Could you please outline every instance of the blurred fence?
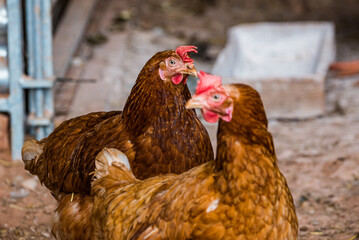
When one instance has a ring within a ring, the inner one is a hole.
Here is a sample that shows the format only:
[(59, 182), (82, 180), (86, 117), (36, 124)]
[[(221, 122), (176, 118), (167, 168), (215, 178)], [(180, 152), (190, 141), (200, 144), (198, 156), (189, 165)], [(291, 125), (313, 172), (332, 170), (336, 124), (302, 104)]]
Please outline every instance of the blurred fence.
[(0, 112), (6, 112), (10, 114), (11, 134), (11, 146), (13, 159), (21, 159), (21, 148), (23, 144), (25, 131), (25, 124), (30, 128), (30, 132), (40, 139), (46, 136), (52, 131), (53, 109), (53, 98), (52, 94), (53, 78), (52, 53), (51, 9), (51, 0), (29, 0), (23, 2), (19, 0), (9, 0), (5, 1), (1, 1), (0, 8), (0, 90), (3, 96), (0, 100)]

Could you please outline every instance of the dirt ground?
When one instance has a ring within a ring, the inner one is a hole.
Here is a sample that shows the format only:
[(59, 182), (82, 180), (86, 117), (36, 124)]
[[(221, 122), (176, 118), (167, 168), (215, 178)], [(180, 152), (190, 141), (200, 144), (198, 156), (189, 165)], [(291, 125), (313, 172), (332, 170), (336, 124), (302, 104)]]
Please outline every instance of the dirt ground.
[[(328, 78), (327, 87), (328, 109), (332, 109), (329, 114), (314, 119), (286, 121), (270, 120), (269, 128), (273, 135), (280, 167), (287, 180), (295, 202), (299, 223), (299, 238), (304, 240), (325, 239), (352, 240), (359, 239), (359, 97), (359, 75), (344, 79), (336, 78)], [(137, 35), (137, 43), (144, 43), (135, 52), (144, 49), (150, 54), (162, 45), (166, 46), (180, 42), (198, 44), (204, 53), (198, 60), (201, 65), (200, 69), (210, 68), (217, 54), (225, 42), (225, 28), (234, 21), (242, 21), (223, 14), (231, 1), (216, 6), (216, 1), (212, 0), (203, 12), (199, 6), (202, 1), (194, 1), (195, 6), (184, 21), (183, 25), (176, 23), (181, 19), (183, 11), (187, 6), (184, 0), (180, 8), (173, 8), (172, 4), (179, 1), (162, 1), (162, 5), (155, 1), (143, 1), (107, 0), (100, 3), (89, 27), (86, 37), (82, 43), (68, 75), (88, 78), (102, 71), (111, 75), (126, 74), (132, 78), (136, 71), (127, 63), (111, 62), (116, 48), (128, 50), (133, 42), (122, 43), (123, 37), (130, 32), (132, 37)], [(37, 179), (24, 171), (22, 162), (11, 162), (10, 151), (0, 151), (0, 239), (51, 239), (51, 219), (56, 203), (47, 189), (40, 184)], [(75, 83), (61, 84), (62, 91), (58, 89), (56, 101), (58, 115), (56, 119), (57, 123), (71, 116), (93, 110), (92, 106), (73, 110), (74, 106), (81, 106), (81, 102), (75, 94), (89, 90), (86, 86), (83, 90)], [(341, 39), (338, 44), (338, 58), (343, 60), (359, 57), (357, 45), (350, 37), (354, 35), (352, 28), (347, 36), (341, 32), (346, 41)], [(222, 25), (212, 21), (206, 29), (206, 23), (211, 16), (215, 16), (222, 20)], [(296, 9), (298, 17), (303, 15), (303, 9), (294, 4), (295, 1), (288, 1)], [(137, 60), (132, 53), (125, 58), (138, 62), (139, 68), (145, 59)], [(146, 38), (149, 30), (157, 36), (164, 36), (160, 42), (157, 38)], [(119, 105), (106, 103), (104, 109), (121, 106), (123, 100), (121, 96)], [(111, 83), (113, 77), (101, 74), (94, 78), (104, 77)], [(167, 13), (162, 16), (158, 13), (151, 15), (153, 9)], [(251, 16), (249, 11), (242, 11), (245, 16)], [(185, 29), (191, 22), (194, 29)], [(261, 14), (259, 20), (269, 20)], [(235, 9), (226, 15), (235, 14)], [(127, 92), (131, 85), (126, 85)], [(121, 73), (117, 69), (125, 69)], [(330, 14), (324, 18), (330, 19)], [(310, 11), (311, 16), (316, 14)], [(249, 9), (256, 8), (251, 5)], [(199, 14), (202, 18), (196, 18)]]

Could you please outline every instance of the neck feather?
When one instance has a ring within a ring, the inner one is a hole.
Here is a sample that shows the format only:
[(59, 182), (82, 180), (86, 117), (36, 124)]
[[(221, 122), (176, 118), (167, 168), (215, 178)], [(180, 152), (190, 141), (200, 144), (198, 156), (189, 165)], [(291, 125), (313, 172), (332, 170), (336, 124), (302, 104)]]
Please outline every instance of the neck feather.
[[(152, 71), (141, 71), (124, 107), (123, 114), (124, 122), (134, 134), (142, 132), (150, 126), (156, 125), (157, 122), (162, 125), (175, 123), (184, 111), (189, 111), (184, 108), (186, 103), (190, 97), (190, 93), (188, 89), (187, 85), (181, 84), (174, 86), (170, 83), (163, 81), (158, 74), (158, 68), (154, 68)], [(194, 112), (191, 109), (190, 112)]]
[(239, 102), (234, 102), (233, 118), (228, 123), (220, 119), (217, 136), (217, 144), (216, 171), (221, 173), (222, 177), (228, 182), (233, 182), (227, 186), (233, 186), (232, 191), (237, 193), (245, 188), (242, 184), (249, 184), (249, 180), (253, 184), (257, 186), (265, 187), (268, 177), (272, 176), (278, 170), (276, 157), (272, 137), (267, 128), (267, 121), (262, 104), (256, 104), (250, 105)]
[(264, 129), (258, 130), (252, 130), (252, 134), (258, 134), (257, 136), (253, 136), (250, 141), (244, 136), (249, 133), (247, 130), (242, 133), (243, 135), (238, 135), (232, 132), (225, 134), (221, 134), (218, 140), (217, 156), (216, 161), (216, 170), (219, 174), (221, 181), (218, 181), (220, 191), (234, 199), (240, 198), (240, 193), (256, 190), (270, 197), (270, 189), (276, 189), (277, 182), (279, 171), (276, 156), (274, 150), (272, 138), (269, 132)]

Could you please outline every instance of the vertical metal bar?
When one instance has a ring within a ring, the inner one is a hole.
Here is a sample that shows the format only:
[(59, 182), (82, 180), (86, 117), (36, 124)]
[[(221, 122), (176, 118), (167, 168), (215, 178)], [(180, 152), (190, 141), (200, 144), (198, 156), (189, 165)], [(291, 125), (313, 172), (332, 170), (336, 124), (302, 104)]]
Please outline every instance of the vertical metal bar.
[(33, 49), (34, 55), (34, 64), (35, 68), (34, 75), (35, 79), (42, 79), (43, 76), (42, 71), (42, 66), (41, 61), (43, 49), (41, 38), (41, 6), (40, 1), (42, 0), (34, 0), (33, 9), (32, 8), (34, 19), (34, 26), (33, 24), (34, 30), (34, 51)]
[(20, 80), (22, 72), (22, 36), (21, 31), (22, 27), (21, 20), (21, 9), (20, 0), (7, 0), (7, 9), (9, 18), (8, 31), (8, 43), (9, 75), (9, 89), (10, 93), (9, 102), (10, 107), (11, 129), (11, 135), (12, 157), (15, 161), (21, 159), (21, 149), (23, 144), (24, 138), (24, 110), (23, 99), (24, 101), (23, 91), (20, 85)]
[(43, 52), (43, 70), (45, 78), (51, 78), (53, 77), (53, 73), (52, 52), (52, 32), (51, 11), (51, 0), (43, 0), (42, 3), (41, 10), (42, 26), (42, 30)]
[[(42, 60), (43, 64), (43, 71), (45, 79), (52, 80), (53, 76), (52, 50), (52, 33), (51, 4), (51, 0), (42, 0), (41, 12), (42, 24), (43, 58)], [(51, 88), (44, 90), (45, 97), (44, 108), (46, 116), (52, 118), (54, 114), (53, 109), (54, 109), (53, 98), (53, 93)], [(45, 135), (49, 135), (53, 129), (52, 125), (45, 127)]]
[(32, 27), (34, 23), (33, 22), (33, 13), (32, 9), (33, 9), (32, 5), (33, 0), (27, 0), (26, 2), (25, 0), (26, 18), (26, 24), (27, 46), (27, 58), (28, 56), (27, 71), (29, 76), (34, 76), (34, 65), (33, 58), (34, 60), (33, 45), (33, 31)]
[[(34, 77), (35, 73), (34, 60), (34, 29), (33, 31), (34, 21), (33, 0), (28, 0), (26, 2), (25, 0), (26, 18), (27, 48), (27, 58), (28, 56), (27, 68), (28, 74), (30, 77)], [(29, 115), (31, 116), (35, 116), (35, 91), (33, 90), (29, 90), (28, 93), (28, 97)], [(32, 127), (30, 127), (30, 134), (34, 135), (36, 130)]]
[[(35, 70), (35, 74), (34, 79), (43, 79), (42, 56), (43, 48), (42, 44), (41, 33), (42, 29), (41, 28), (41, 0), (34, 0), (33, 10), (34, 14), (34, 25), (35, 29), (34, 40), (34, 54)], [(35, 89), (35, 108), (36, 118), (40, 118), (44, 117), (43, 107), (44, 105), (44, 93), (43, 89)], [(36, 137), (38, 140), (45, 137), (45, 132), (43, 126), (36, 126)]]
[[(29, 55), (29, 63), (30, 65), (28, 71), (31, 78), (35, 80), (52, 80), (53, 75), (52, 56), (52, 47), (51, 14), (51, 0), (26, 0), (26, 13), (28, 21), (27, 26), (27, 31), (28, 39), (27, 43)], [(37, 88), (29, 90), (29, 100), (30, 118), (53, 118), (53, 94), (52, 89)], [(40, 126), (32, 125), (30, 129), (30, 133), (35, 135), (37, 139), (40, 139), (51, 133), (52, 129), (52, 124), (48, 126)]]
[(8, 92), (9, 86), (8, 71), (7, 50), (7, 39), (5, 39), (7, 36), (7, 31), (8, 19), (6, 7), (6, 1), (2, 0), (0, 0), (0, 9), (1, 13), (0, 30), (0, 78), (0, 93)]

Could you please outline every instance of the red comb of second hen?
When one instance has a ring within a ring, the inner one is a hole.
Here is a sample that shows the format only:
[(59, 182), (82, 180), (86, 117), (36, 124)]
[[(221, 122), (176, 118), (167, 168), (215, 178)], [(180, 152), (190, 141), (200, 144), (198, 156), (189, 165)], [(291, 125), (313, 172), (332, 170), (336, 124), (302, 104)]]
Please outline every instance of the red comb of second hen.
[(175, 52), (182, 58), (183, 62), (188, 62), (193, 63), (194, 60), (190, 58), (189, 54), (187, 53), (192, 52), (198, 53), (197, 52), (199, 51), (195, 50), (198, 48), (195, 46), (180, 46), (176, 48)]
[(195, 95), (196, 94), (199, 94), (209, 90), (209, 89), (216, 88), (220, 86), (221, 86), (221, 77), (209, 74), (205, 72), (201, 71), (198, 74), (199, 80), (197, 84), (196, 91)]

